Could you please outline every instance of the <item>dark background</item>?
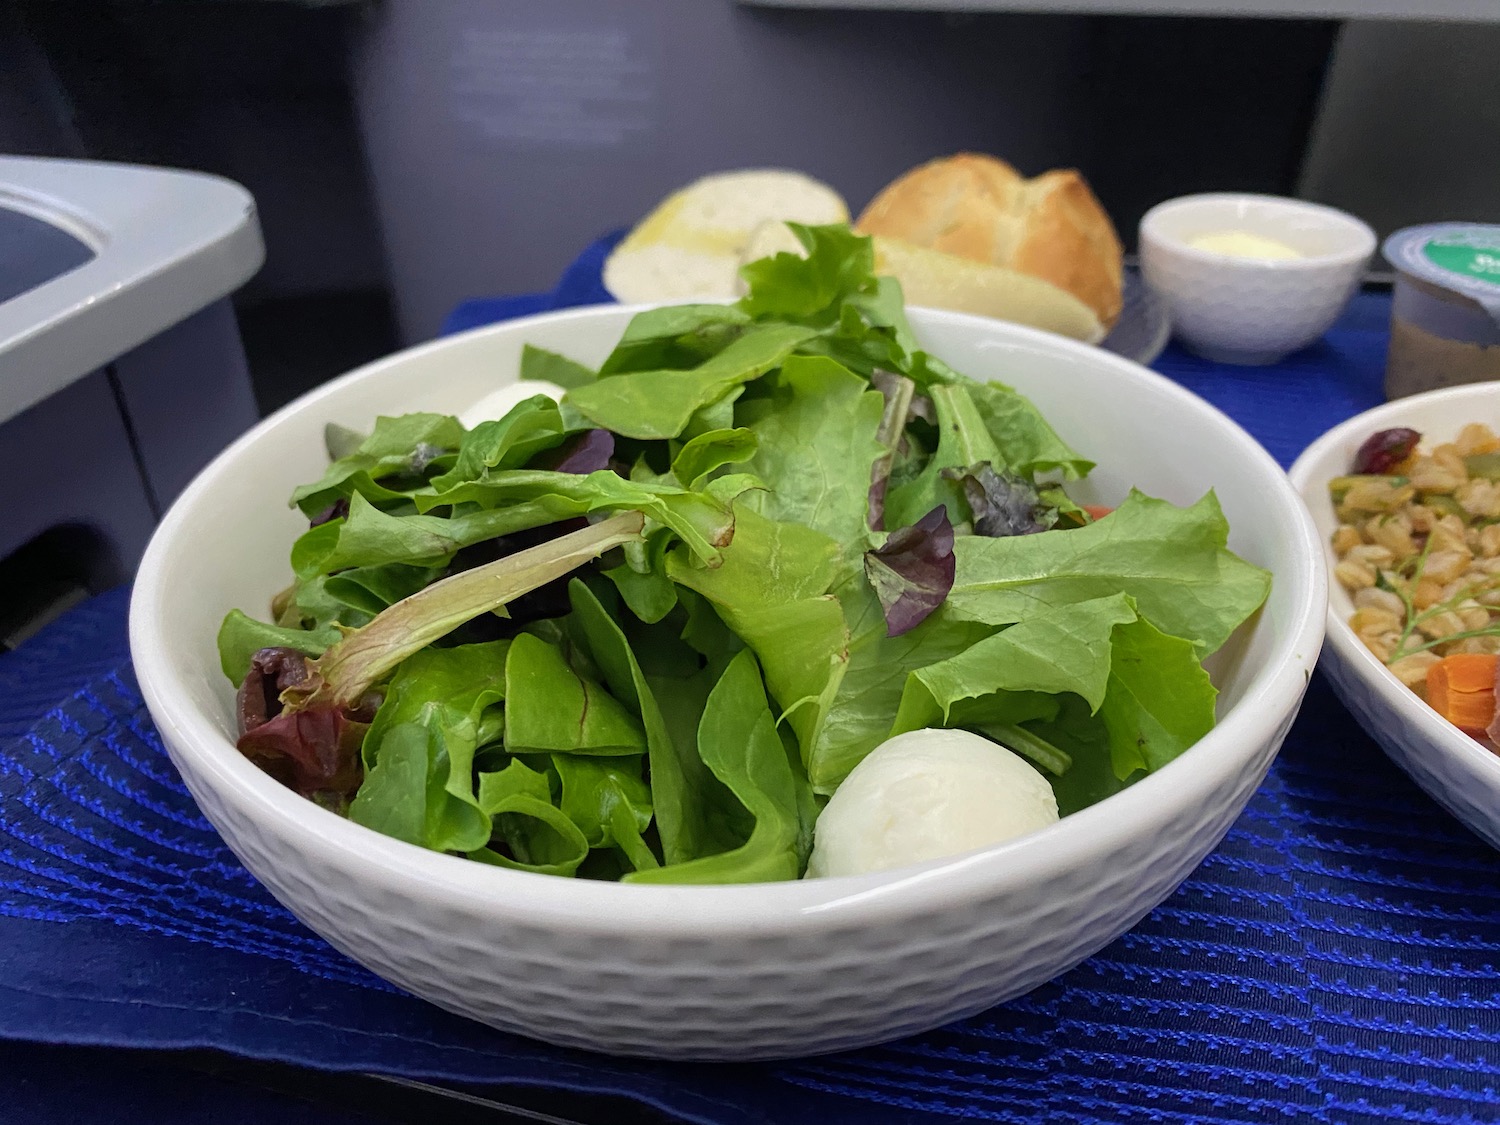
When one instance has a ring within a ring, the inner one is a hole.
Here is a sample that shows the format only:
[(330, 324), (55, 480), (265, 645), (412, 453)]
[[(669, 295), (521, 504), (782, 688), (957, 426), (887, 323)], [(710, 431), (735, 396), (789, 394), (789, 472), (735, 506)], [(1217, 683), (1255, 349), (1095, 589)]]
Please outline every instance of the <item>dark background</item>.
[[(245, 185), (257, 199), (267, 247), (266, 265), (235, 299), (261, 406), (271, 410), (311, 386), (399, 346), (386, 243), (376, 205), (355, 99), (351, 57), (382, 13), (380, 3), (307, 4), (266, 0), (23, 0), (0, 5), (0, 152), (160, 164), (220, 173)], [(844, 191), (856, 209), (880, 183), (916, 160), (951, 151), (955, 141), (1025, 161), (1081, 167), (1129, 243), (1141, 212), (1161, 198), (1207, 188), (1293, 193), (1337, 27), (1332, 21), (1297, 21), (835, 12), (732, 9), (731, 25), (774, 43), (798, 42), (878, 68), (903, 57), (920, 87), (940, 78), (967, 107), (961, 120), (933, 111), (925, 121), (886, 121), (871, 135), (890, 152), (861, 153), (860, 162), (832, 151), (818, 172)], [(618, 193), (623, 202), (614, 213), (537, 220), (549, 248), (505, 264), (521, 288), (541, 288), (593, 236), (630, 219), (677, 184), (642, 174)], [(998, 71), (1018, 41), (1050, 45), (1067, 74), (1025, 76), (1021, 88), (1065, 107), (1030, 105)], [(747, 164), (781, 142), (795, 151), (796, 136), (746, 140)], [(739, 150), (721, 140), (693, 175), (726, 166), (713, 157)], [(1023, 128), (1066, 111), (1067, 128)], [(526, 179), (524, 162), (507, 174)], [(851, 119), (859, 107), (837, 107)]]

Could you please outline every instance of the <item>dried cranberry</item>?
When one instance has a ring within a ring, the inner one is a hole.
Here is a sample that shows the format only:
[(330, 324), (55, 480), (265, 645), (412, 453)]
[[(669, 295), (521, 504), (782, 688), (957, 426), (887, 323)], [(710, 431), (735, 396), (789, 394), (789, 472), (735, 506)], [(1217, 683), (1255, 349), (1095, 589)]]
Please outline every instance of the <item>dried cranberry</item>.
[(1352, 472), (1356, 474), (1387, 474), (1393, 472), (1412, 452), (1421, 440), (1421, 433), (1409, 428), (1394, 428), (1373, 433), (1359, 448), (1353, 461)]

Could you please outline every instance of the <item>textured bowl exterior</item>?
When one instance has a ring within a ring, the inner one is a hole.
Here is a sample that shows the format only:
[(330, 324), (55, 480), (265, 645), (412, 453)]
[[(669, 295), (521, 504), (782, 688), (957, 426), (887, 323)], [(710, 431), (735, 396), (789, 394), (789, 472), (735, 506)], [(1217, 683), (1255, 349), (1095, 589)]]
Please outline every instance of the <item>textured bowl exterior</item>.
[[(298, 798), (246, 762), (231, 745), (231, 691), (214, 666), (212, 634), (228, 607), (254, 607), (276, 590), (298, 519), (274, 507), (288, 485), (318, 471), (322, 424), (402, 409), (460, 408), (512, 371), (523, 340), (597, 363), (635, 310), (609, 308), (546, 316), (481, 330), (394, 357), (332, 383), (262, 423), (205, 471), (164, 520), (143, 564), (132, 604), (132, 650), (146, 703), (195, 800), (244, 864), (308, 926), (373, 971), (433, 1003), (496, 1027), (562, 1045), (639, 1056), (737, 1061), (834, 1052), (918, 1032), (1026, 992), (1101, 949), (1166, 897), (1219, 841), (1261, 780), (1295, 715), (1321, 642), (1326, 590), (1312, 526), (1274, 462), (1228, 419), (1172, 384), (1100, 350), (979, 318), (913, 310), (913, 323), (925, 345), (969, 372), (1018, 384), (1079, 443), (1122, 465), (1079, 490), (1085, 501), (1119, 501), (1130, 482), (1180, 503), (1216, 486), (1235, 527), (1233, 546), (1275, 570), (1276, 584), (1266, 609), (1215, 658), (1222, 705), (1218, 727), (1176, 761), (1117, 796), (1025, 838), (946, 861), (868, 876), (733, 887), (642, 887), (561, 879), (475, 864), (384, 838)], [(1178, 437), (1172, 458), (1128, 429), (1152, 420)]]
[[(1321, 665), (1342, 700), (1369, 734), (1420, 787), (1480, 837), (1500, 849), (1500, 758), (1439, 716), (1404, 685), (1360, 642), (1347, 623), (1355, 608), (1347, 593), (1334, 582), (1330, 589), (1326, 645)], [(1328, 496), (1328, 482), (1347, 472), (1354, 453), (1369, 434), (1401, 425), (1416, 428), (1433, 444), (1452, 438), (1465, 423), (1479, 421), (1500, 429), (1500, 383), (1487, 383), (1445, 389), (1398, 400), (1366, 412), (1333, 429), (1308, 448), (1292, 467), (1291, 478), (1312, 515), (1330, 575), (1336, 560), (1329, 540), (1338, 523)]]
[[(1139, 244), (1143, 277), (1168, 306), (1174, 334), (1189, 348), (1211, 358), (1234, 363), (1269, 363), (1320, 338), (1341, 314), (1357, 288), (1375, 245), (1375, 236), (1364, 224), (1329, 208), (1289, 200), (1214, 194), (1169, 201), (1150, 211), (1141, 222)], [(1301, 259), (1288, 261), (1240, 259), (1194, 249), (1183, 242), (1176, 224), (1189, 222), (1202, 229), (1247, 229), (1271, 237), (1284, 237), (1280, 225), (1295, 223), (1302, 214), (1350, 224), (1348, 251), (1315, 260)]]

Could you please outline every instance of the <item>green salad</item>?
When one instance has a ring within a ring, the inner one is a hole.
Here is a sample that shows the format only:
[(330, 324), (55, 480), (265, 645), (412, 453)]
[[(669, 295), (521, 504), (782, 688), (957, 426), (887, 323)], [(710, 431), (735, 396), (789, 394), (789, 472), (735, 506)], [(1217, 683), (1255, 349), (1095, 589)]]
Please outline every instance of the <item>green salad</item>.
[(1064, 487), (1092, 469), (1015, 389), (969, 379), (916, 346), (895, 280), (875, 276), (870, 242), (842, 227), (795, 227), (806, 256), (782, 253), (743, 268), (748, 294), (735, 305), (686, 305), (638, 313), (599, 370), (529, 346), (519, 375), (567, 387), (561, 402), (540, 394), (469, 430), (454, 417), (423, 413), (378, 418), (369, 434), (329, 427), (329, 469), (290, 498), (311, 524), (291, 548), (292, 581), (273, 601), (269, 623), (232, 610), (218, 636), (223, 671), (239, 688), (240, 750), (270, 774), (323, 806), (388, 836), (485, 863), (558, 875), (670, 884), (793, 880), (803, 875), (821, 806), (863, 758), (892, 735), (932, 727), (966, 728), (1024, 755), (1050, 782), (1063, 815), (1103, 799), (1173, 759), (1213, 727), (1215, 690), (1201, 662), (1265, 601), (1271, 576), (1226, 550), (1227, 524), (1213, 493), (1184, 508), (1134, 492), (1113, 511), (1080, 507)]

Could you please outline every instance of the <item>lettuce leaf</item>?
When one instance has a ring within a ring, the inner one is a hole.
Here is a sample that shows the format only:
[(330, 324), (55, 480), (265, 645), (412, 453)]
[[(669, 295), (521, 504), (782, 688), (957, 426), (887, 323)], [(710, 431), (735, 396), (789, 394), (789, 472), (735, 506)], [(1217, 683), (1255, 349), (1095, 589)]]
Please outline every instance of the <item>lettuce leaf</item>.
[(1133, 492), (1117, 510), (1101, 520), (1082, 527), (1011, 538), (962, 537), (956, 542), (957, 574), (943, 612), (950, 618), (999, 625), (1015, 623), (1054, 607), (1122, 593), (1132, 596), (1141, 614), (1165, 633), (1194, 642), (1201, 656), (1214, 651), (1263, 603), (1270, 587), (1270, 574), (1226, 550), (1228, 524), (1212, 491), (1186, 509)]
[(690, 370), (651, 370), (617, 374), (569, 391), (563, 402), (595, 424), (623, 436), (640, 439), (676, 438), (687, 428), (695, 414), (781, 364), (796, 346), (815, 335), (813, 330), (794, 325), (774, 324), (751, 327), (720, 351)]
[(744, 649), (731, 660), (707, 698), (697, 732), (698, 752), (704, 764), (749, 814), (752, 826), (747, 838), (728, 851), (654, 869), (640, 870), (624, 878), (628, 882), (675, 883), (743, 883), (795, 879), (800, 873), (799, 840), (801, 824), (798, 784), (778, 734), (753, 654)]
[(767, 483), (768, 490), (751, 501), (761, 514), (775, 520), (799, 523), (828, 535), (852, 555), (861, 553), (867, 538), (868, 499), (873, 464), (888, 452), (878, 439), (885, 399), (869, 383), (833, 360), (820, 357), (790, 357), (775, 378), (772, 397), (756, 402), (754, 411), (744, 412), (758, 445), (747, 470)]
[(379, 417), (371, 434), (350, 454), (331, 463), (320, 480), (295, 489), (289, 502), (311, 518), (340, 499), (347, 500), (357, 493), (372, 501), (402, 500), (407, 489), (395, 489), (379, 483), (383, 478), (404, 477), (414, 487), (425, 486), (424, 474), (431, 469), (442, 469), (465, 439), (465, 430), (455, 417), (428, 413), (414, 413), (395, 417)]

